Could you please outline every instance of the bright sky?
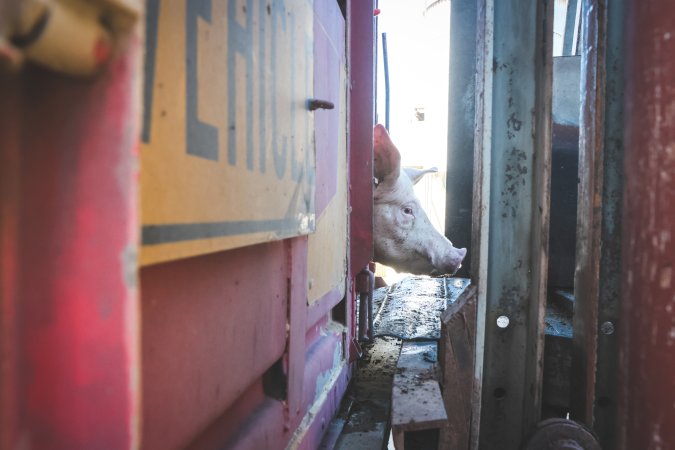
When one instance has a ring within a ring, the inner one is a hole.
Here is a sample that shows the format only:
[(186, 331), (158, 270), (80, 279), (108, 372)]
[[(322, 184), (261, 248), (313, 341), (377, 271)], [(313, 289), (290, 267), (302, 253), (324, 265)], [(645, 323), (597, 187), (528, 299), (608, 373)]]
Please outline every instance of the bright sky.
[[(402, 154), (402, 165), (436, 167), (445, 172), (447, 145), (447, 108), (450, 8), (450, 2), (443, 2), (425, 14), (426, 5), (432, 0), (379, 0), (380, 15), (378, 21), (379, 32), (378, 49), (378, 121), (384, 124), (385, 118), (384, 98), (385, 90), (382, 56), (382, 33), (386, 31), (389, 60), (390, 96), (390, 134)], [(418, 121), (415, 116), (415, 108), (424, 108), (425, 121)]]

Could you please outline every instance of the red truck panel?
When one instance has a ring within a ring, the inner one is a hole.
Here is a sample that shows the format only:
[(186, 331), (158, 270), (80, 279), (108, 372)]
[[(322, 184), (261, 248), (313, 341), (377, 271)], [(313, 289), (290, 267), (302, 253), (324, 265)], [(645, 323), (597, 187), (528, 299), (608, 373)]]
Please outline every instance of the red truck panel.
[(99, 78), (89, 81), (72, 80), (31, 66), (15, 77), (3, 76), (0, 80), (0, 143), (2, 191), (2, 321), (1, 424), (1, 448), (83, 449), (88, 448), (109, 449), (132, 448), (138, 439), (139, 405), (138, 299), (136, 289), (135, 255), (137, 251), (136, 178), (139, 57), (140, 44), (137, 40)]
[(675, 11), (668, 0), (645, 1), (626, 1), (626, 20), (627, 30), (625, 168), (623, 248), (623, 308), (618, 329), (622, 336), (619, 366), (621, 398), (618, 413), (619, 449), (658, 448), (666, 449), (675, 447), (675, 325), (675, 284), (672, 276), (675, 251), (672, 238), (675, 233), (675, 180), (672, 176), (675, 172), (675, 108)]

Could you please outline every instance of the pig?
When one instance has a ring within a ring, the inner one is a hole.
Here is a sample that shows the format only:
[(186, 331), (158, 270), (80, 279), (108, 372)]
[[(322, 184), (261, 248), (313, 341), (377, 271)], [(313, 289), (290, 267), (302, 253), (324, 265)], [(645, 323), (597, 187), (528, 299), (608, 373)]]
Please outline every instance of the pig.
[(434, 275), (455, 274), (466, 254), (466, 248), (455, 248), (449, 240), (434, 228), (414, 192), (412, 187), (426, 174), (437, 169), (420, 170), (400, 167), (400, 154), (384, 126), (377, 124), (374, 129), (374, 177), (375, 177), (373, 218), (374, 260), (400, 271), (420, 275)]

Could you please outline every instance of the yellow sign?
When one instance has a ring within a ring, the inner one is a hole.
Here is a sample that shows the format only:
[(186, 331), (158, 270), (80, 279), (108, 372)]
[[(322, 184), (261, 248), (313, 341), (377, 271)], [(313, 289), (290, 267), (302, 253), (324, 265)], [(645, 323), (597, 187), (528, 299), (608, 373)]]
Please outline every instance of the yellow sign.
[(313, 91), (313, 9), (311, 0), (237, 0), (223, 1), (201, 0), (149, 0), (147, 4), (145, 89), (141, 165), (142, 264), (149, 264), (309, 233), (314, 230), (314, 184), (315, 162), (312, 113), (306, 108)]

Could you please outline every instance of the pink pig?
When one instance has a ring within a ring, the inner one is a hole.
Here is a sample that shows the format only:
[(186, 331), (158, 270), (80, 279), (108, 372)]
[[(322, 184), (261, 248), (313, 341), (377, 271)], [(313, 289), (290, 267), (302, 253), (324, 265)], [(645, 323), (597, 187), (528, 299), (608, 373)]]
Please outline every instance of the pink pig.
[(390, 266), (399, 271), (412, 273), (434, 275), (455, 274), (466, 254), (466, 248), (456, 249), (450, 241), (433, 227), (412, 188), (425, 174), (436, 170), (420, 170), (400, 167), (400, 154), (383, 125), (377, 124), (374, 129), (374, 172), (377, 182), (374, 192), (374, 251), (375, 261)]

